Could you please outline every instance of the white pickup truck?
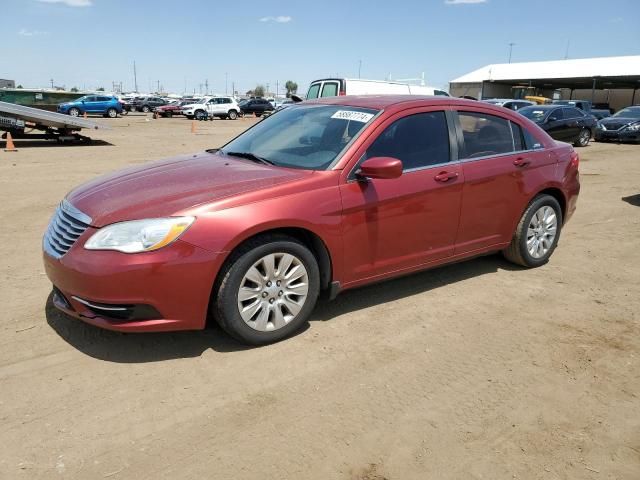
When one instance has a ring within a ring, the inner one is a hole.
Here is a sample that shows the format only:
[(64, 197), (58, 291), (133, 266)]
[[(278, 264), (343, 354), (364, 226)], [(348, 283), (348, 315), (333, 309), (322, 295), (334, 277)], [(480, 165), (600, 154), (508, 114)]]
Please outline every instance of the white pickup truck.
[(236, 101), (233, 97), (223, 96), (216, 96), (212, 97), (205, 97), (198, 103), (186, 105), (182, 108), (182, 112), (187, 118), (192, 119), (203, 120), (216, 117), (234, 120), (239, 117), (240, 109)]

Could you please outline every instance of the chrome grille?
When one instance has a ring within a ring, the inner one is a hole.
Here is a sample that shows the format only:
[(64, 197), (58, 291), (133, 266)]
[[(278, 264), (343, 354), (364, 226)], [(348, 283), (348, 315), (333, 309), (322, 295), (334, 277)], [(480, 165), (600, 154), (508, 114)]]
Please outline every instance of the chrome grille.
[(43, 249), (50, 255), (56, 258), (60, 258), (70, 249), (75, 242), (91, 223), (91, 218), (74, 207), (68, 201), (63, 200), (58, 207), (50, 222), (43, 239)]

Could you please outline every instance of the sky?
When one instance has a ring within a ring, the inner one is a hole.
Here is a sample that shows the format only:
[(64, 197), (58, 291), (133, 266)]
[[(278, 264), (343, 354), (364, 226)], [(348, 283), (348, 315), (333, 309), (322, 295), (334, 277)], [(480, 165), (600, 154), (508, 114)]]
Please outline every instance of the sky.
[(134, 90), (133, 66), (136, 62), (138, 90), (144, 92), (156, 91), (159, 82), (166, 92), (183, 93), (204, 93), (206, 81), (209, 92), (231, 93), (233, 84), (240, 94), (261, 84), (283, 93), (286, 80), (294, 80), (303, 94), (311, 80), (332, 76), (377, 79), (419, 78), (424, 71), (426, 84), (445, 89), (450, 80), (490, 63), (506, 63), (512, 45), (512, 62), (577, 58), (640, 54), (640, 0), (411, 0), (323, 0), (319, 2), (249, 0), (0, 0), (0, 28), (4, 37), (0, 78), (12, 79), (25, 87), (58, 86), (112, 90), (112, 82), (122, 82), (125, 92)]

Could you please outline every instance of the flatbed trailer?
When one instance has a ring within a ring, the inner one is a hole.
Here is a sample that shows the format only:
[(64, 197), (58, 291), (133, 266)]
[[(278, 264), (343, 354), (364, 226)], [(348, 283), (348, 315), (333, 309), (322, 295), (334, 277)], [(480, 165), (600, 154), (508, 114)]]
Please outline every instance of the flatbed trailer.
[[(95, 122), (63, 114), (46, 111), (39, 109), (0, 101), (0, 130), (5, 132), (1, 138), (6, 138), (6, 132), (11, 133), (12, 138), (36, 138), (52, 140), (56, 140), (60, 142), (77, 140), (90, 141), (89, 137), (79, 134), (79, 130), (86, 129), (96, 130), (106, 128)], [(33, 133), (34, 131), (43, 133)]]

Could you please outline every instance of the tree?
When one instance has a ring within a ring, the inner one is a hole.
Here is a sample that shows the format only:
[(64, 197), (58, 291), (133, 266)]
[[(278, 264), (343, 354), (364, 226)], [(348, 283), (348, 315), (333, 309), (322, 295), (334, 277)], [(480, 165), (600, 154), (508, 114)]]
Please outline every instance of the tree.
[(74, 92), (75, 93), (79, 91), (77, 87), (72, 87), (70, 90), (70, 92)]
[(104, 87), (100, 87), (95, 90), (103, 92), (105, 91)]
[(285, 83), (285, 87), (287, 91), (286, 96), (289, 97), (293, 94), (295, 94), (297, 91), (298, 86), (296, 82), (289, 80)]
[(21, 89), (23, 89), (23, 87), (20, 83), (16, 88)]
[(254, 90), (254, 95), (257, 97), (264, 97), (265, 93), (265, 87), (262, 85), (257, 85)]

